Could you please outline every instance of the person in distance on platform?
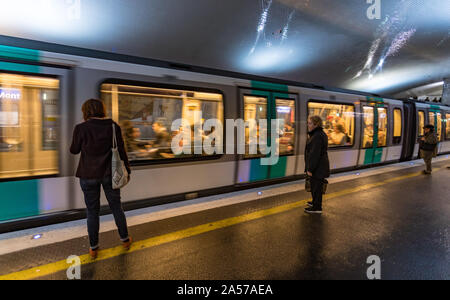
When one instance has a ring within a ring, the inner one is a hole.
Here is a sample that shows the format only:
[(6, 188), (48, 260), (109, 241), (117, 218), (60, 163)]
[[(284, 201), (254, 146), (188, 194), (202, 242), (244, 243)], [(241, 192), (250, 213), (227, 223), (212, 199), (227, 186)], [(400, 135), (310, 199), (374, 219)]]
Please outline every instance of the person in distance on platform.
[(94, 260), (97, 257), (99, 248), (99, 228), (100, 198), (101, 186), (103, 186), (109, 205), (113, 213), (116, 224), (118, 228), (121, 241), (125, 250), (129, 249), (132, 241), (128, 234), (128, 230), (126, 218), (122, 207), (120, 190), (114, 190), (112, 186), (112, 157), (113, 135), (113, 124), (115, 125), (116, 135), (119, 153), (121, 158), (125, 164), (129, 175), (131, 172), (130, 167), (122, 136), (121, 129), (113, 120), (106, 118), (106, 112), (105, 107), (102, 101), (95, 99), (90, 99), (83, 104), (82, 109), (84, 122), (76, 126), (74, 130), (72, 144), (70, 148), (70, 152), (75, 155), (82, 153), (78, 168), (76, 173), (76, 177), (80, 178), (80, 184), (83, 192), (87, 210), (87, 222), (90, 245), (89, 253)]
[(305, 172), (310, 179), (313, 201), (308, 203), (310, 207), (305, 209), (306, 213), (322, 214), (322, 201), (324, 186), (326, 179), (330, 177), (330, 165), (328, 155), (328, 137), (325, 133), (322, 127), (323, 123), (322, 119), (318, 116), (311, 116), (308, 120), (308, 131), (309, 139), (308, 137), (305, 153)]
[(437, 135), (434, 130), (436, 128), (432, 125), (428, 125), (424, 127), (425, 132), (425, 136), (419, 139), (420, 151), (420, 156), (424, 159), (426, 166), (426, 170), (422, 172), (429, 176), (432, 172), (432, 161), (433, 157), (437, 157), (437, 149), (438, 139)]

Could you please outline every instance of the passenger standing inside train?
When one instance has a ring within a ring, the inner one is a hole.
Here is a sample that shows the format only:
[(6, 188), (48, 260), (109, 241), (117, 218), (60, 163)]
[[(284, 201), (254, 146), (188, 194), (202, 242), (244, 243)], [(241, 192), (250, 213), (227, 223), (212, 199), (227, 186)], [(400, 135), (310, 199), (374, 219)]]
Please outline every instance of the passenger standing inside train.
[(100, 100), (94, 99), (90, 99), (83, 104), (82, 109), (84, 122), (75, 127), (73, 135), (73, 141), (69, 152), (75, 155), (81, 153), (79, 165), (76, 173), (76, 177), (80, 178), (80, 183), (87, 209), (87, 222), (90, 245), (89, 253), (94, 260), (97, 256), (99, 248), (99, 231), (100, 195), (102, 186), (113, 214), (123, 246), (125, 250), (129, 249), (132, 241), (128, 234), (127, 221), (122, 207), (120, 190), (114, 190), (112, 187), (112, 177), (111, 173), (113, 136), (113, 123), (115, 126), (118, 148), (121, 159), (125, 162), (126, 168), (129, 174), (131, 173), (130, 167), (125, 149), (120, 126), (106, 117), (105, 105)]
[(437, 135), (434, 130), (436, 128), (432, 125), (428, 125), (424, 127), (425, 132), (425, 136), (419, 139), (420, 147), (420, 156), (424, 159), (426, 166), (426, 170), (422, 172), (429, 176), (432, 172), (432, 161), (433, 157), (437, 157), (437, 149), (438, 139)]
[(305, 153), (305, 171), (310, 178), (313, 201), (308, 203), (310, 207), (305, 209), (306, 213), (322, 214), (322, 201), (325, 179), (330, 177), (330, 167), (328, 155), (328, 137), (325, 133), (322, 127), (323, 123), (322, 119), (318, 116), (313, 116), (308, 119), (308, 131), (309, 139), (308, 137)]

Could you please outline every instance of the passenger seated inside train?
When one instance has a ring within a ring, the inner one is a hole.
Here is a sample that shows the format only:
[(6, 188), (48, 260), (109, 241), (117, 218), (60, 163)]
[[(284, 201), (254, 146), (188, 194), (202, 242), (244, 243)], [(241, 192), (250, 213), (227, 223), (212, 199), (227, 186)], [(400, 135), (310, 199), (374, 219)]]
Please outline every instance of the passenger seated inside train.
[(156, 135), (156, 139), (150, 143), (149, 153), (151, 158), (155, 159), (162, 158), (175, 158), (171, 150), (171, 137), (167, 130), (162, 121), (157, 121), (153, 123), (152, 127)]
[(328, 134), (329, 140), (329, 144), (332, 145), (343, 146), (347, 145), (349, 139), (346, 133), (345, 134), (345, 129), (343, 125), (339, 124), (335, 124), (333, 130)]
[(373, 124), (367, 124), (364, 129), (364, 137), (363, 142), (364, 148), (372, 148), (373, 146), (373, 134), (374, 136)]
[(145, 158), (149, 156), (148, 153), (149, 143), (140, 140), (141, 134), (140, 128), (134, 127), (130, 121), (123, 121), (121, 124), (121, 128), (122, 128), (126, 151), (127, 151), (130, 157), (134, 159)]
[(155, 139), (151, 140), (145, 139), (141, 139), (141, 131), (139, 127), (134, 127), (130, 121), (124, 121), (122, 124), (123, 134), (127, 151), (131, 159), (150, 159), (173, 158), (174, 156), (171, 151), (171, 137), (167, 130), (161, 121), (153, 122), (152, 128), (155, 133)]
[(280, 154), (282, 155), (286, 155), (293, 154), (294, 150), (294, 143), (295, 139), (294, 128), (293, 124), (287, 123), (286, 123), (280, 137)]

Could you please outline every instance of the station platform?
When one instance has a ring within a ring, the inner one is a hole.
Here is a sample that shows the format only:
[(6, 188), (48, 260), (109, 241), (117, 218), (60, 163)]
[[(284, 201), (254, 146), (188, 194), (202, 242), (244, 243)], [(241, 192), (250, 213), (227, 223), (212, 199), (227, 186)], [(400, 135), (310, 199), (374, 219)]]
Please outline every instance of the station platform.
[[(304, 189), (304, 182), (300, 181), (128, 212), (127, 216), (131, 235), (135, 242), (127, 253), (121, 248), (117, 232), (111, 216), (102, 217), (100, 241), (101, 251), (95, 261), (87, 255), (88, 243), (85, 220), (0, 235), (0, 280), (17, 279), (67, 279), (68, 257), (75, 255), (80, 257), (81, 280), (149, 279), (168, 280), (246, 280), (367, 279), (368, 257), (376, 255), (381, 259), (381, 279), (450, 279), (450, 168), (450, 161), (447, 155), (435, 161), (433, 175), (422, 175), (423, 162), (416, 161), (335, 175), (331, 178), (328, 193), (325, 197), (323, 215), (308, 215), (303, 211), (311, 197)], [(42, 235), (40, 239), (31, 239), (38, 234)]]

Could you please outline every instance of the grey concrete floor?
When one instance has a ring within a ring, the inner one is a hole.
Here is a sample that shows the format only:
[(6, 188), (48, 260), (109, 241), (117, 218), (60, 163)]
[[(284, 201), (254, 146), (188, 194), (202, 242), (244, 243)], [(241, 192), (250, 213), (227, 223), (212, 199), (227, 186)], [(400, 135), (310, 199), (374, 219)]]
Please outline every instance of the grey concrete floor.
[[(381, 258), (381, 279), (450, 279), (450, 170), (445, 168), (445, 163), (439, 163), (434, 168), (442, 168), (431, 176), (419, 176), (390, 183), (364, 191), (334, 198), (324, 201), (324, 215), (307, 215), (299, 208), (142, 250), (82, 266), (82, 279), (137, 279), (220, 280), (337, 279), (367, 279), (367, 258), (375, 254)], [(137, 241), (191, 227), (306, 199), (310, 196), (304, 191), (173, 218), (130, 228), (130, 233)], [(28, 250), (0, 257), (0, 265), (4, 266), (0, 274), (21, 270), (63, 259), (71, 254), (86, 254), (87, 238), (82, 238), (53, 245)], [(419, 167), (330, 185), (329, 193), (336, 192), (386, 180), (420, 171)], [(117, 232), (109, 232), (101, 235), (102, 248), (117, 246)], [(65, 270), (39, 279), (67, 279)]]

